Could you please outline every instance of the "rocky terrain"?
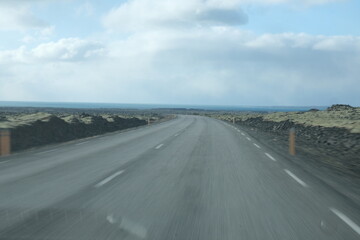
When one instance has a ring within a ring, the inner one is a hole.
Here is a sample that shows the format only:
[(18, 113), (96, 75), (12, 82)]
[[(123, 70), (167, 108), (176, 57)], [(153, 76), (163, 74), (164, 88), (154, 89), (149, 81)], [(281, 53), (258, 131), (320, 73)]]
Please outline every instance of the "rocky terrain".
[(0, 111), (0, 128), (11, 129), (11, 147), (12, 151), (17, 151), (41, 145), (61, 142), (98, 135), (109, 132), (146, 125), (149, 119), (153, 123), (164, 119), (163, 115), (144, 113), (129, 111), (123, 111), (123, 112), (100, 109), (96, 110), (56, 109), (2, 108)]
[(351, 174), (360, 178), (360, 108), (347, 105), (334, 105), (323, 111), (315, 109), (305, 112), (286, 112), (264, 113), (241, 113), (211, 114), (211, 117), (215, 117), (219, 119), (235, 123), (252, 131), (256, 131), (264, 133), (275, 142), (284, 146), (288, 145), (289, 130), (294, 127), (296, 131), (296, 145), (298, 154), (305, 156), (309, 159), (321, 162), (325, 165), (346, 174)]

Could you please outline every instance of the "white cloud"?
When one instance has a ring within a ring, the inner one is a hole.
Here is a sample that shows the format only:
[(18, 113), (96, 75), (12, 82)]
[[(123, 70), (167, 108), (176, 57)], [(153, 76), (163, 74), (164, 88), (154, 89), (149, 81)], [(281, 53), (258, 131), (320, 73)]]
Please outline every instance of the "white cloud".
[[(331, 104), (335, 96), (340, 101), (356, 105), (360, 104), (357, 90), (360, 86), (358, 79), (360, 70), (357, 66), (360, 58), (359, 37), (318, 36), (294, 33), (258, 35), (231, 27), (213, 27), (204, 29), (178, 30), (162, 30), (135, 34), (124, 40), (100, 44), (85, 40), (75, 39), (64, 39), (57, 42), (45, 43), (31, 49), (22, 48), (9, 52), (0, 52), (0, 60), (4, 63), (11, 60), (12, 64), (0, 70), (0, 85), (8, 87), (0, 91), (16, 92), (15, 85), (8, 83), (16, 80), (23, 90), (26, 100), (129, 102), (198, 103), (205, 104), (298, 105)], [(85, 61), (90, 52), (99, 54), (92, 57), (93, 61)], [(331, 47), (318, 48), (328, 42), (331, 41)]]
[(26, 50), (26, 46), (22, 46), (17, 49), (13, 50), (10, 50), (0, 51), (0, 63), (5, 64), (20, 63), (24, 63), (29, 62), (29, 54)]
[[(121, 40), (115, 40), (118, 35), (106, 34), (101, 36), (104, 41), (100, 42), (75, 38), (66, 38), (51, 42), (45, 39), (55, 30), (50, 27), (43, 27), (39, 34), (22, 39), (26, 42), (43, 42), (32, 48), (23, 46), (14, 50), (0, 51), (0, 100), (14, 100), (11, 96), (16, 96), (17, 100), (128, 102), (149, 102), (202, 104), (285, 105), (312, 105), (331, 104), (334, 97), (341, 101), (360, 106), (360, 100), (358, 96), (360, 70), (357, 65), (360, 60), (360, 39), (356, 36), (327, 36), (291, 33), (258, 35), (252, 32), (240, 30), (237, 25), (245, 24), (247, 19), (240, 7), (244, 4), (295, 4), (306, 6), (311, 1), (289, 0), (259, 0), (255, 1), (239, 0), (211, 0), (207, 1), (193, 0), (133, 0), (122, 4), (108, 13), (102, 20), (108, 30), (120, 33)], [(310, 4), (322, 4), (329, 1), (317, 0)]]
[(347, 1), (345, 0), (206, 0), (150, 0), (129, 0), (112, 9), (103, 18), (103, 24), (109, 31), (131, 31), (129, 32), (169, 28), (209, 27), (210, 26), (227, 26), (242, 25), (247, 23), (248, 17), (246, 13), (242, 11), (241, 7), (248, 5), (263, 5), (286, 4), (295, 7), (305, 7), (339, 1)]
[(30, 35), (26, 35), (26, 36), (22, 38), (21, 42), (22, 42), (26, 44), (31, 43), (36, 41), (36, 39), (32, 36)]
[(80, 60), (93, 57), (101, 55), (103, 53), (104, 49), (101, 44), (95, 42), (82, 40), (75, 38), (69, 38), (67, 39), (62, 39), (56, 42), (45, 43), (38, 46), (31, 51), (34, 57), (38, 59), (54, 61), (58, 60), (63, 61), (73, 61)]
[(40, 32), (40, 36), (44, 38), (48, 37), (54, 34), (55, 30), (55, 26), (48, 26), (50, 27), (43, 28)]
[(91, 16), (94, 14), (95, 10), (94, 6), (89, 2), (85, 2), (85, 3), (78, 7), (78, 10), (77, 8), (76, 12), (78, 15)]
[(10, 5), (0, 4), (0, 30), (19, 30), (21, 31), (26, 29), (37, 28), (43, 28), (48, 26), (46, 22), (38, 18), (34, 15), (32, 13), (28, 7), (24, 6), (14, 6)]
[(356, 36), (334, 36), (330, 37), (320, 37), (319, 41), (314, 45), (314, 49), (320, 50), (331, 51), (360, 51), (360, 37)]
[(29, 34), (23, 37), (21, 41), (22, 42), (25, 44), (36, 43), (37, 43), (50, 40), (52, 36), (53, 36), (55, 31), (55, 27), (54, 26), (50, 26), (48, 27), (34, 31), (32, 31), (32, 34)]
[(104, 18), (103, 22), (106, 27), (112, 30), (141, 30), (149, 28), (166, 28), (189, 27), (205, 26), (230, 25), (241, 25), (247, 23), (247, 15), (239, 8), (234, 8), (227, 4), (218, 4), (212, 1), (192, 0), (177, 1), (159, 0), (155, 1), (149, 0), (134, 0), (122, 4), (117, 8), (112, 9)]
[(97, 57), (101, 56), (105, 53), (105, 49), (100, 43), (93, 41), (83, 40), (76, 38), (67, 38), (65, 39), (61, 39), (56, 42), (50, 42), (41, 44), (34, 48), (29, 50), (24, 46), (14, 50), (0, 51), (0, 63), (6, 64), (9, 63), (35, 63), (41, 61), (47, 61), (51, 62), (62, 61), (80, 61)]
[(347, 1), (349, 0), (208, 0), (211, 2), (215, 4), (220, 4), (231, 5), (233, 6), (237, 4), (268, 4), (266, 5), (275, 4), (285, 4), (283, 3), (301, 6), (307, 6), (324, 4), (332, 2), (336, 2)]
[(270, 49), (276, 51), (280, 48), (301, 48), (305, 49), (309, 48), (317, 50), (330, 51), (360, 51), (360, 37), (356, 36), (327, 36), (319, 35), (315, 36), (307, 34), (302, 33), (298, 34), (290, 33), (283, 33), (281, 34), (264, 34), (253, 39), (246, 44), (248, 46), (254, 48), (259, 48)]

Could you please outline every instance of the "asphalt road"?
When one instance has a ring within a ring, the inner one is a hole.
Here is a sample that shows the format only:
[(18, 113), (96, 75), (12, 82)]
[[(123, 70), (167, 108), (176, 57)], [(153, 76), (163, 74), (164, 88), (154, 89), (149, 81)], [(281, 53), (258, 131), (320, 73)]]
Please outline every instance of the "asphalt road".
[(228, 239), (305, 239), (360, 239), (360, 217), (358, 207), (318, 180), (257, 142), (246, 133), (229, 124), (209, 118), (194, 116), (179, 116), (177, 119), (128, 131), (39, 148), (0, 158), (0, 239), (152, 239), (161, 240), (182, 239), (186, 240), (195, 239), (213, 240)]

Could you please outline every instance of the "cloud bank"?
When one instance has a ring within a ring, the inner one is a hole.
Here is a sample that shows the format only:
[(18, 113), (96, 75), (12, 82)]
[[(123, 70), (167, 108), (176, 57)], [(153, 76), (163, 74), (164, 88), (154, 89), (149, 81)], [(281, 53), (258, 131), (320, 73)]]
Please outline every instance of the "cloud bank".
[(115, 30), (124, 30), (133, 31), (146, 30), (150, 28), (184, 28), (204, 26), (229, 25), (241, 25), (247, 23), (247, 16), (240, 8), (232, 8), (233, 4), (219, 4), (213, 1), (207, 1), (197, 0), (191, 1), (187, 0), (181, 1), (173, 1), (161, 0), (157, 1), (145, 0), (134, 0), (121, 5), (120, 7), (112, 9), (104, 18), (103, 22), (108, 29)]
[(167, 30), (136, 35), (124, 40), (109, 43), (106, 45), (78, 39), (66, 39), (39, 45), (31, 49), (21, 48), (11, 51), (0, 51), (0, 61), (4, 65), (11, 63), (7, 69), (0, 70), (1, 80), (13, 84), (0, 86), (0, 94), (11, 92), (15, 95), (31, 77), (32, 86), (26, 96), (31, 100), (39, 100), (36, 96), (50, 95), (51, 100), (58, 101), (64, 99), (64, 92), (73, 101), (128, 102), (163, 102), (165, 98), (170, 103), (247, 104), (254, 105), (301, 105), (328, 104), (338, 99), (358, 104), (359, 98), (356, 89), (360, 88), (358, 78), (360, 70), (357, 66), (360, 58), (360, 37), (332, 37), (290, 33), (257, 35), (252, 33), (231, 28), (215, 27), (210, 30), (174, 31)]
[[(55, 41), (44, 42), (33, 47), (23, 46), (16, 49), (0, 51), (0, 100), (15, 100), (112, 102), (204, 104), (257, 105), (327, 105), (339, 102), (360, 105), (358, 76), (360, 75), (360, 36), (332, 36), (312, 35), (304, 33), (259, 34), (249, 31), (242, 30), (241, 26), (247, 23), (248, 17), (242, 10), (241, 5), (250, 2), (238, 0), (218, 0), (200, 1), (132, 0), (115, 7), (102, 17), (105, 32), (100, 40), (73, 38), (61, 38)], [(280, 0), (266, 1), (260, 0), (255, 4), (295, 4), (300, 1)], [(318, 0), (312, 3), (324, 5), (325, 1)]]

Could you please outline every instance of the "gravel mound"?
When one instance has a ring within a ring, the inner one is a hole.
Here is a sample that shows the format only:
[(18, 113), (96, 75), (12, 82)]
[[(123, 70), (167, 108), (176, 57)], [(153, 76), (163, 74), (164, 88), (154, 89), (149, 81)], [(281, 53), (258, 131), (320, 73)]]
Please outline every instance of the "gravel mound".
[(105, 133), (148, 124), (146, 120), (142, 120), (134, 117), (130, 118), (123, 118), (116, 115), (112, 115), (108, 114), (103, 116), (99, 115), (84, 114), (76, 115), (68, 115), (58, 116), (47, 113), (36, 113), (32, 114), (18, 114), (2, 115), (0, 121), (0, 128), (6, 128), (11, 130), (11, 147), (12, 151), (17, 151), (45, 144), (56, 143), (87, 137), (98, 135)]
[(334, 105), (323, 111), (294, 112), (258, 113), (247, 113), (215, 115), (213, 117), (232, 122), (234, 119), (237, 124), (272, 134), (279, 139), (282, 139), (283, 143), (287, 145), (290, 128), (296, 128), (296, 135), (297, 149), (301, 152), (309, 154), (320, 161), (339, 170), (353, 173), (360, 178), (360, 108), (347, 105), (338, 104)]

